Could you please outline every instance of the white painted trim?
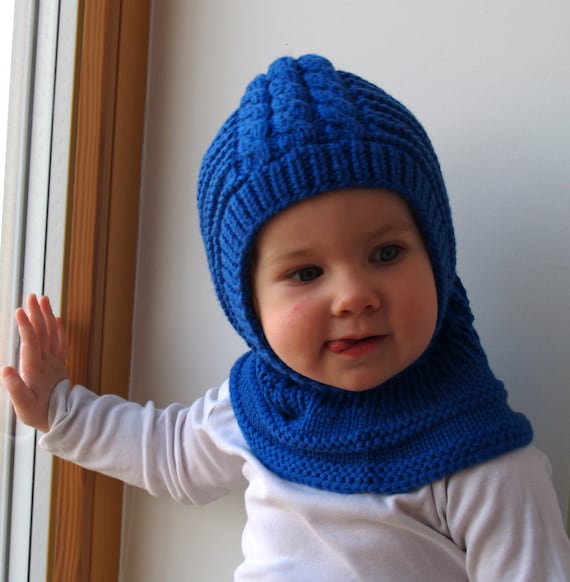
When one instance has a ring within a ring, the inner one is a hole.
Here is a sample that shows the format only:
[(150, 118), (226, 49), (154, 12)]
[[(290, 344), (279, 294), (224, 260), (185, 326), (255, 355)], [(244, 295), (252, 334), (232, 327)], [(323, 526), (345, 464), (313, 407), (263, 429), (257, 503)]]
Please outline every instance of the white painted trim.
[[(50, 296), (55, 313), (59, 313), (61, 309), (62, 281), (67, 203), (70, 152), (75, 53), (77, 30), (78, 0), (60, 0), (57, 39), (57, 53), (55, 63), (55, 82), (53, 108), (53, 120), (51, 138), (51, 150), (45, 255), (44, 284), (44, 293)], [(46, 581), (49, 537), (50, 503), (52, 476), (52, 456), (36, 445), (35, 468), (30, 555), (29, 582), (42, 582)]]
[[(14, 56), (12, 66), (9, 127), (10, 145), (6, 167), (6, 184), (12, 200), (3, 224), (10, 223), (9, 237), (2, 233), (2, 258), (11, 257), (12, 284), (2, 291), (8, 305), (2, 309), (11, 312), (29, 292), (50, 294), (55, 310), (59, 311), (61, 298), (69, 166), (71, 117), (74, 79), (75, 42), (77, 27), (77, 0), (20, 0), (16, 3)], [(46, 580), (52, 471), (52, 458), (38, 448), (36, 432), (16, 420), (12, 449), (12, 477), (11, 498), (5, 503), (6, 527), (7, 564), (0, 573), (0, 582), (38, 582)], [(16, 358), (17, 338), (11, 316), (10, 329), (10, 353)]]

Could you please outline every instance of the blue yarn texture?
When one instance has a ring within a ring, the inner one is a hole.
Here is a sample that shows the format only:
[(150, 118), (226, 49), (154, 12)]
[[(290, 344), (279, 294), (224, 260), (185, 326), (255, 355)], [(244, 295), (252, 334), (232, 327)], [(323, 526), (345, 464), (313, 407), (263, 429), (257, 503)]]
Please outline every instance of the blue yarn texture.
[[(251, 349), (234, 364), (230, 376), (230, 393), (238, 424), (253, 452), (276, 475), (294, 482), (339, 493), (399, 493), (411, 490), (531, 443), (532, 429), (527, 419), (509, 408), (506, 389), (491, 370), (476, 331), (466, 292), (457, 274), (455, 240), (449, 202), (438, 159), (423, 127), (406, 107), (377, 86), (352, 73), (336, 70), (330, 61), (316, 54), (298, 58), (282, 57), (249, 84), (237, 110), (224, 123), (203, 158), (198, 184), (198, 206), (201, 229), (215, 291), (228, 319)], [(286, 366), (269, 347), (254, 309), (250, 276), (252, 251), (257, 233), (270, 218), (292, 204), (324, 192), (349, 187), (387, 188), (403, 197), (411, 207), (423, 235), (434, 272), (438, 301), (438, 319), (435, 334), (425, 353), (407, 369), (382, 384), (364, 392), (351, 392), (309, 380)]]

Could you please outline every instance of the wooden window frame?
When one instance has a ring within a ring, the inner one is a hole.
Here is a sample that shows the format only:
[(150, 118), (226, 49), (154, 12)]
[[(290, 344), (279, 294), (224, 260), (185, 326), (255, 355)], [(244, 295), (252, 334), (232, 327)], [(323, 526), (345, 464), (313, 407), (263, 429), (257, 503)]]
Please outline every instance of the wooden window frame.
[[(73, 113), (65, 260), (62, 312), (68, 335), (68, 368), (73, 382), (83, 384), (100, 393), (109, 390), (126, 397), (129, 387), (132, 324), (145, 100), (146, 95), (150, 0), (80, 0)], [(118, 579), (120, 551), (123, 487), (121, 483), (54, 458), (47, 579), (52, 582), (108, 582)]]

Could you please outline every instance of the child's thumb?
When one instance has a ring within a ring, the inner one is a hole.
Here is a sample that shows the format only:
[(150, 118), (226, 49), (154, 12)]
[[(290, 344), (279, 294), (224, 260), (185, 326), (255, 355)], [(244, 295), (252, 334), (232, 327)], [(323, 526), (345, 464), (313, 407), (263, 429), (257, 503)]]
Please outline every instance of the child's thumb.
[(4, 385), (10, 396), (13, 403), (17, 409), (20, 405), (25, 404), (26, 396), (29, 396), (29, 390), (21, 377), (15, 368), (11, 366), (6, 366), (1, 371), (1, 378)]
[(1, 378), (4, 385), (9, 394), (11, 400), (17, 416), (23, 423), (32, 427), (46, 432), (49, 428), (47, 417), (47, 411), (38, 400), (37, 396), (26, 384), (16, 369), (11, 366), (7, 366), (0, 371)]
[(6, 388), (9, 389), (9, 385), (11, 385), (14, 380), (14, 376), (19, 378), (19, 375), (16, 370), (13, 366), (5, 366), (0, 372), (1, 378)]

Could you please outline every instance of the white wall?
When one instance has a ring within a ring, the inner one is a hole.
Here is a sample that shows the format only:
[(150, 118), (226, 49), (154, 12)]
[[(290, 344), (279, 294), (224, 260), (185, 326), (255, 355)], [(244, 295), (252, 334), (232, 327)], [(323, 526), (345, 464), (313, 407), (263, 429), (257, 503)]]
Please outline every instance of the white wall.
[[(188, 402), (225, 378), (235, 357), (244, 349), (221, 314), (212, 291), (199, 236), (195, 210), (195, 185), (200, 158), (222, 121), (235, 108), (247, 82), (277, 56), (319, 51), (340, 66), (371, 79), (408, 105), (425, 125), (440, 156), (453, 206), (459, 247), (459, 268), (470, 295), (482, 338), (496, 372), (508, 385), (513, 406), (528, 413), (536, 428), (536, 443), (551, 456), (559, 499), (565, 504), (569, 473), (570, 445), (570, 265), (568, 225), (570, 221), (570, 54), (570, 4), (565, 0), (481, 0), (474, 2), (439, 0), (159, 0), (153, 7), (150, 83), (136, 313), (132, 395), (135, 400), (153, 399), (161, 405), (174, 400)], [(239, 493), (207, 508), (188, 508), (132, 490), (126, 495), (123, 582), (198, 580), (202, 582), (228, 580), (240, 557), (240, 532), (244, 518)]]

